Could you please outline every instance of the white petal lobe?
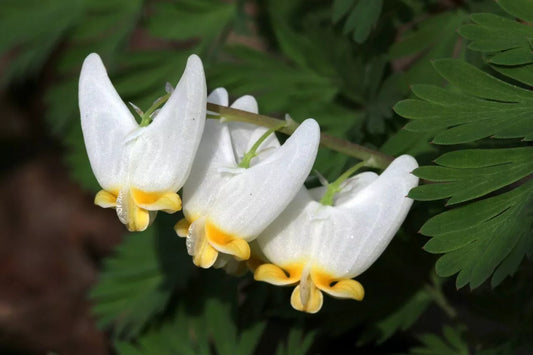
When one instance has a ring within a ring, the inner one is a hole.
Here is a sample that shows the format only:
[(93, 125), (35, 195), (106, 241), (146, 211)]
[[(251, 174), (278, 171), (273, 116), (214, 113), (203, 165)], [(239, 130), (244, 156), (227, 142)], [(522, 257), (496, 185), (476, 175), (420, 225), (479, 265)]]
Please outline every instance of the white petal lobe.
[(145, 191), (175, 191), (182, 187), (189, 174), (192, 163), (200, 141), (205, 122), (206, 104), (206, 90), (205, 77), (201, 60), (195, 55), (191, 55), (188, 60), (184, 73), (168, 100), (150, 125), (142, 129), (143, 131), (135, 143), (135, 151), (131, 154), (132, 163), (130, 167), (132, 183), (135, 187)]
[(248, 241), (252, 240), (272, 222), (289, 203), (299, 190), (310, 171), (314, 162), (320, 138), (320, 132), (317, 122), (311, 119), (303, 122), (293, 135), (283, 145), (264, 160), (248, 169), (245, 174), (238, 175), (234, 178), (219, 191), (216, 202), (212, 207), (212, 219), (218, 225), (224, 225), (226, 232), (238, 235)]
[(92, 53), (85, 60), (82, 67), (79, 83), (79, 103), (82, 129), (85, 143), (92, 169), (100, 185), (107, 190), (116, 189), (123, 181), (125, 175), (124, 154), (122, 143), (127, 135), (138, 127), (136, 122), (127, 107), (121, 99), (109, 79), (104, 66), (98, 54)]
[[(355, 197), (338, 207), (330, 210), (330, 218), (333, 222), (332, 230), (328, 234), (329, 238), (322, 241), (315, 251), (315, 259), (323, 265), (327, 265), (328, 269), (337, 276), (354, 277), (365, 271), (382, 253), (388, 245), (404, 220), (413, 201), (406, 197), (410, 189), (418, 184), (418, 178), (409, 173), (417, 167), (416, 161), (411, 156), (401, 156), (394, 161), (374, 182), (356, 193)], [(339, 250), (350, 250), (350, 253), (339, 253)], [(334, 264), (330, 260), (335, 260)]]

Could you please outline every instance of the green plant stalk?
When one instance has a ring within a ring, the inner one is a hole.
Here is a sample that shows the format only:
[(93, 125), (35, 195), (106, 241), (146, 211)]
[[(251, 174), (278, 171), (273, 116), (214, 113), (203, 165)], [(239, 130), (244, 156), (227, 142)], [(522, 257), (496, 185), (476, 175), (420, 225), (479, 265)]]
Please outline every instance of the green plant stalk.
[(333, 205), (334, 199), (335, 194), (336, 194), (342, 190), (341, 187), (342, 183), (350, 177), (354, 173), (365, 165), (364, 160), (349, 169), (345, 172), (332, 183), (327, 185), (327, 190), (320, 201), (321, 205), (331, 206)]
[(169, 98), (171, 94), (172, 93), (167, 93), (167, 94), (157, 99), (152, 105), (141, 117), (140, 127), (144, 127), (148, 126), (151, 122), (152, 121), (152, 117), (151, 116), (154, 111), (166, 102)]
[(457, 317), (457, 313), (455, 309), (449, 304), (440, 287), (435, 281), (433, 285), (426, 284), (424, 287), (425, 289), (435, 302), (444, 312), (450, 319), (454, 319)]
[[(394, 158), (383, 153), (352, 143), (345, 140), (322, 133), (321, 136), (321, 145), (324, 147), (364, 161), (364, 166), (384, 170), (392, 161)], [(212, 115), (208, 115), (208, 118), (219, 119), (218, 115), (223, 116), (224, 121), (230, 121), (251, 123), (260, 126), (276, 130), (281, 133), (291, 135), (298, 128), (298, 123), (289, 119), (280, 129), (280, 119), (258, 114), (251, 113), (233, 108), (207, 103), (207, 109), (218, 114), (217, 116)]]
[(272, 134), (277, 130), (282, 128), (285, 124), (284, 122), (277, 127), (270, 129), (261, 136), (255, 143), (252, 147), (244, 156), (242, 160), (239, 164), (238, 166), (246, 169), (250, 167), (251, 160), (255, 157), (257, 156), (257, 150), (262, 143)]

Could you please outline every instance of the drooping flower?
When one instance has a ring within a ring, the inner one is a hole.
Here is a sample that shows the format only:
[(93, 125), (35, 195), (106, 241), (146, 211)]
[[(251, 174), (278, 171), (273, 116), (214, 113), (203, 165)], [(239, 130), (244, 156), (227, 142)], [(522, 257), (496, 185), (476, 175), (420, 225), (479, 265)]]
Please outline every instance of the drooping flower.
[(170, 214), (181, 209), (181, 200), (176, 192), (182, 187), (189, 174), (193, 160), (199, 144), (205, 121), (206, 99), (206, 83), (201, 60), (195, 54), (189, 57), (184, 73), (168, 100), (153, 119), (152, 123), (145, 127), (139, 125), (114, 88), (108, 77), (104, 66), (99, 56), (94, 53), (85, 58), (81, 72), (79, 83), (79, 103), (83, 135), (90, 163), (96, 178), (103, 189), (95, 196), (95, 204), (105, 208), (115, 208), (119, 219), (131, 231), (142, 231), (150, 224), (159, 209)]
[(286, 210), (255, 240), (262, 252), (272, 264), (261, 264), (254, 272), (254, 279), (277, 285), (296, 285), (291, 297), (291, 305), (297, 310), (313, 313), (319, 312), (323, 302), (323, 291), (335, 297), (362, 300), (364, 296), (364, 289), (360, 283), (352, 279), (368, 269), (385, 249), (405, 218), (413, 201), (406, 197), (410, 189), (418, 185), (418, 178), (410, 173), (418, 166), (414, 158), (405, 155), (395, 159), (379, 177), (374, 172), (363, 172), (345, 181), (340, 192), (336, 194), (331, 206), (324, 205), (319, 202), (325, 191), (324, 187), (308, 190), (304, 186)]
[[(250, 255), (249, 242), (256, 238), (283, 210), (296, 194), (308, 175), (315, 159), (320, 138), (319, 127), (315, 120), (309, 119), (302, 123), (290, 138), (281, 146), (274, 135), (265, 128), (246, 123), (234, 122), (221, 123), (217, 120), (208, 120), (196, 159), (189, 178), (183, 189), (184, 211), (185, 219), (178, 222), (175, 228), (178, 235), (185, 237), (188, 251), (197, 266), (208, 268), (214, 265), (220, 267), (234, 257), (239, 260), (247, 260)], [(257, 104), (253, 96), (243, 96), (234, 102), (231, 107), (257, 114)], [(225, 89), (219, 88), (208, 97), (208, 102), (228, 106), (228, 95)], [(256, 147), (256, 155), (249, 161), (250, 154)]]

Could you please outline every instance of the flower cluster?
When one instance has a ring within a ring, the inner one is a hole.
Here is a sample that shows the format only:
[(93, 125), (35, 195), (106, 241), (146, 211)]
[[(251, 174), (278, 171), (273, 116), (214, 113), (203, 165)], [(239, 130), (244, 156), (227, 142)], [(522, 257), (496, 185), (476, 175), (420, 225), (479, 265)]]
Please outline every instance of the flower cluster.
[[(364, 293), (363, 287), (353, 278), (365, 271), (382, 253), (404, 220), (412, 202), (406, 195), (419, 181), (410, 172), (418, 166), (413, 158), (405, 155), (395, 159), (380, 176), (372, 172), (364, 172), (334, 184), (308, 190), (303, 184), (312, 169), (320, 140), (320, 128), (314, 119), (305, 120), (282, 146), (270, 129), (243, 122), (224, 122), (223, 118), (206, 120), (206, 102), (228, 107), (228, 93), (221, 87), (207, 96), (205, 78), (201, 61), (195, 54), (189, 58), (183, 75), (161, 109), (142, 115), (143, 121), (139, 125), (111, 84), (102, 62), (96, 53), (86, 58), (81, 71), (79, 86), (79, 102), (83, 134), (92, 169), (102, 189), (96, 196), (95, 204), (105, 208), (115, 208), (119, 219), (131, 231), (142, 231), (148, 227), (159, 210), (172, 214), (182, 209), (182, 202), (177, 192), (182, 189), (184, 218), (175, 225), (176, 234), (186, 239), (186, 247), (195, 265), (203, 268), (216, 267), (234, 268), (247, 259), (256, 279), (278, 285), (296, 285), (290, 302), (295, 309), (311, 313), (317, 312), (322, 307), (323, 291), (335, 297), (362, 300)], [(257, 101), (251, 96), (243, 96), (232, 103), (231, 108), (258, 114)]]

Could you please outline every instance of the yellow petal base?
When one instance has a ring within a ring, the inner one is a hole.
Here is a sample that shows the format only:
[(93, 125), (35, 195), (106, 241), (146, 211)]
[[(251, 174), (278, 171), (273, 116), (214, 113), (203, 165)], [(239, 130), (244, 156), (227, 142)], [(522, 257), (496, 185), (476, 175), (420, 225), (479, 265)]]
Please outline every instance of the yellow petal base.
[(258, 281), (263, 281), (271, 284), (280, 286), (291, 285), (296, 283), (300, 280), (302, 267), (298, 265), (296, 265), (289, 267), (283, 269), (278, 266), (274, 264), (262, 264), (255, 269), (254, 274), (254, 279)]
[(174, 229), (176, 233), (178, 236), (183, 238), (187, 237), (188, 232), (191, 224), (186, 218), (182, 219), (175, 224)]
[(212, 224), (206, 221), (205, 228), (206, 238), (212, 246), (220, 252), (227, 254), (233, 255), (237, 260), (248, 260), (250, 257), (250, 248), (247, 241), (243, 239), (233, 236), (224, 232)]
[(206, 269), (211, 267), (216, 262), (218, 255), (218, 251), (209, 244), (205, 238), (200, 241), (197, 241), (201, 244), (197, 248), (195, 254), (193, 257), (193, 263), (197, 266)]
[(340, 279), (332, 276), (320, 268), (312, 267), (307, 263), (301, 262), (282, 267), (272, 264), (263, 264), (258, 266), (254, 272), (254, 279), (258, 281), (262, 281), (281, 286), (299, 283), (294, 290), (291, 296), (291, 304), (294, 309), (309, 313), (316, 313), (321, 309), (323, 302), (323, 296), (321, 291), (325, 292), (334, 297), (339, 298), (349, 298), (361, 301), (364, 297), (364, 288), (360, 283), (352, 279)]
[(168, 213), (173, 213), (181, 209), (181, 199), (176, 193), (168, 192), (147, 192), (134, 188), (124, 188), (109, 191), (105, 190), (99, 191), (95, 197), (94, 203), (104, 208), (115, 208), (120, 221), (125, 225), (129, 231), (143, 231), (149, 226), (155, 216), (155, 211), (161, 210)]
[(352, 279), (337, 279), (333, 278), (326, 273), (320, 271), (312, 273), (312, 277), (313, 281), (318, 288), (323, 291), (334, 297), (339, 298), (350, 298), (355, 300), (362, 301), (364, 297), (364, 289), (362, 285), (357, 281)]
[(167, 213), (174, 213), (182, 209), (182, 204), (181, 199), (177, 193), (171, 192), (145, 192), (141, 190), (135, 188), (131, 188), (131, 195), (135, 201), (136, 205), (144, 209), (152, 211), (158, 211), (160, 210)]
[(301, 285), (298, 285), (294, 290), (291, 295), (291, 305), (294, 309), (308, 313), (314, 314), (318, 312), (321, 308), (323, 304), (323, 293), (319, 290), (311, 283), (310, 289), (305, 297), (302, 291), (303, 291)]
[(96, 195), (94, 201), (95, 204), (103, 208), (115, 208), (116, 206), (116, 202), (118, 194), (118, 192), (109, 192), (105, 190), (100, 190)]

